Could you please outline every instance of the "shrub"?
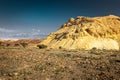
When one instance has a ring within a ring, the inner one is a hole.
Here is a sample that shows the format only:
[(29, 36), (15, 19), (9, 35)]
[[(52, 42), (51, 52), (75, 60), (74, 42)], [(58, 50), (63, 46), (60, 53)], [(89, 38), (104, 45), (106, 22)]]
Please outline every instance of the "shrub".
[(9, 47), (11, 45), (8, 43), (7, 42), (6, 47)]
[(48, 47), (47, 46), (43, 44), (41, 44), (39, 45), (36, 46), (40, 49), (44, 49)]
[(20, 45), (17, 43), (14, 44), (15, 48), (16, 47)]
[(62, 46), (59, 46), (59, 49), (62, 49)]
[(20, 43), (24, 48), (29, 44), (25, 42), (21, 43)]
[(71, 57), (71, 54), (65, 54), (64, 57)]
[(0, 41), (0, 48), (4, 48), (5, 47), (4, 42)]
[(98, 48), (94, 47), (90, 50), (98, 50), (96, 49)]
[(99, 55), (105, 53), (105, 49), (100, 50), (102, 49), (98, 49), (94, 47), (94, 49), (93, 47), (90, 51), (91, 54), (93, 54)]
[(0, 40), (0, 48), (2, 46), (2, 42)]

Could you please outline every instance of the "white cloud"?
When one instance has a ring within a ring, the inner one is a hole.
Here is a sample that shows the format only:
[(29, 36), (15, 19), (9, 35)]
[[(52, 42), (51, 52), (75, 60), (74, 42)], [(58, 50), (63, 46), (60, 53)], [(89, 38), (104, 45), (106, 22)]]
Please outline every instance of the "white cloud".
[(0, 32), (9, 33), (15, 32), (15, 30), (6, 29), (4, 28), (0, 28)]
[(0, 38), (3, 39), (15, 39), (28, 38), (43, 38), (47, 36), (47, 34), (46, 33), (42, 33), (41, 30), (37, 29), (33, 29), (30, 31), (25, 32), (23, 31), (11, 30), (3, 28), (0, 28)]

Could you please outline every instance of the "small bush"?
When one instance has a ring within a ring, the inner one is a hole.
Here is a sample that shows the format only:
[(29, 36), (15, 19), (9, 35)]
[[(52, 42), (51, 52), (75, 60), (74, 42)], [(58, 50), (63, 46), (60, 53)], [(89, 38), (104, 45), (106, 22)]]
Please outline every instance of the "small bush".
[(59, 49), (62, 49), (62, 46), (59, 46)]
[(14, 44), (15, 47), (20, 46), (17, 42), (16, 44)]
[(47, 46), (43, 44), (41, 44), (39, 45), (36, 46), (40, 49), (44, 49), (48, 47)]
[(4, 48), (5, 47), (4, 42), (0, 41), (0, 48)]
[(64, 57), (71, 57), (71, 54), (65, 54)]
[(100, 50), (102, 49), (92, 48), (90, 51), (91, 54), (99, 55), (105, 53), (106, 50), (104, 49)]
[(46, 67), (42, 65), (35, 65), (34, 70), (37, 71), (41, 71), (46, 70)]
[(55, 73), (58, 73), (63, 71), (63, 68), (62, 67), (58, 67), (56, 68), (55, 69)]
[(6, 47), (9, 47), (11, 45), (8, 43), (7, 42)]
[(20, 43), (24, 48), (29, 44), (25, 42), (21, 43)]
[(94, 47), (90, 50), (98, 50), (96, 49), (98, 48)]

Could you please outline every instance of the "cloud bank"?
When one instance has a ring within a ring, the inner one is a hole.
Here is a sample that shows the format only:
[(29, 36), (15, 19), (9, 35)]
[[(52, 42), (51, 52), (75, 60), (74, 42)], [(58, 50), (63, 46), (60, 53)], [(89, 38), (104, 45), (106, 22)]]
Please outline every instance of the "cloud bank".
[(27, 39), (40, 38), (44, 38), (49, 34), (45, 33), (42, 33), (41, 30), (37, 29), (39, 30), (35, 29), (30, 30), (32, 31), (26, 31), (26, 32), (14, 30), (2, 28), (0, 28), (0, 39), (7, 39), (5, 40), (10, 39)]
[(0, 28), (0, 33), (11, 33), (16, 31), (14, 30), (6, 29), (4, 28)]

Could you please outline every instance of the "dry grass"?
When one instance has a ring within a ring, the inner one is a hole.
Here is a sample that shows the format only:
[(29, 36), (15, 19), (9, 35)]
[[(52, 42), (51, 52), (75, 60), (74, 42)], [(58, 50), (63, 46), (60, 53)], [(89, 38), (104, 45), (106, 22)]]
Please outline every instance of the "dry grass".
[(0, 80), (119, 80), (120, 78), (120, 51), (101, 51), (103, 52), (96, 55), (96, 53), (92, 53), (92, 51), (88, 51), (70, 50), (53, 50), (43, 49), (39, 49), (31, 48), (33, 49), (27, 48), (22, 48), (16, 49), (18, 48), (9, 49), (5, 48), (7, 49), (1, 49), (0, 52)]

